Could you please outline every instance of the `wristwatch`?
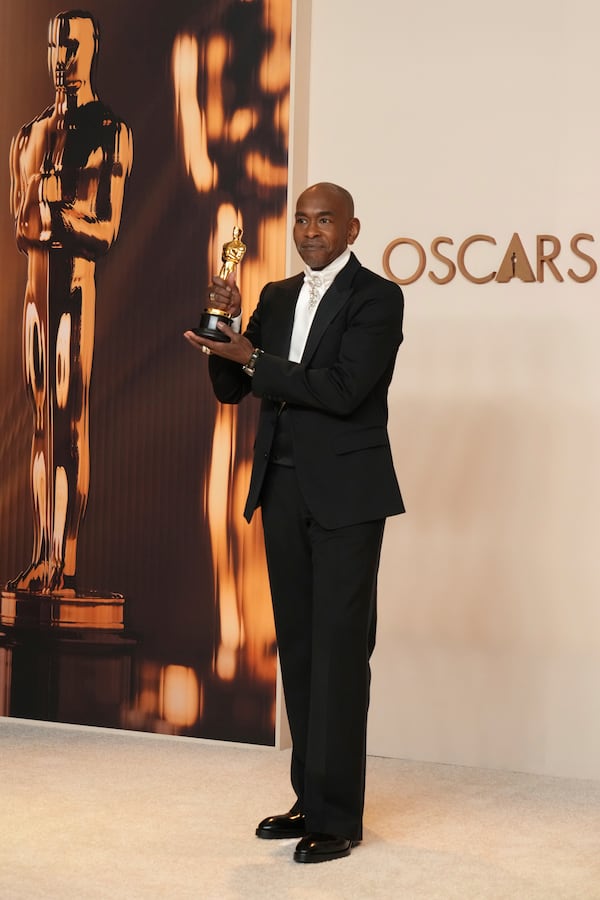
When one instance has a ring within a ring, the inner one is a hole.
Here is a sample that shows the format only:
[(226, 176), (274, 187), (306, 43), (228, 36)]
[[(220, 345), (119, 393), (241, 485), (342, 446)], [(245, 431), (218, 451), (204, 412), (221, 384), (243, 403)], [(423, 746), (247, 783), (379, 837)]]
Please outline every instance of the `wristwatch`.
[(255, 348), (252, 353), (249, 360), (246, 364), (241, 367), (244, 373), (251, 377), (253, 377), (255, 373), (255, 368), (258, 358), (265, 352), (259, 348)]

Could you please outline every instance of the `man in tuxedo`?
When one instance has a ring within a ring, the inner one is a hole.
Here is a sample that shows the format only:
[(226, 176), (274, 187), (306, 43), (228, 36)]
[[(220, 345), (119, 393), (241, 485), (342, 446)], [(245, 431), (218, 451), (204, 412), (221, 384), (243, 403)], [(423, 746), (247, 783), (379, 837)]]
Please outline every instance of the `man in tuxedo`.
[(375, 641), (377, 575), (385, 518), (405, 511), (393, 466), (387, 428), (387, 395), (402, 334), (403, 299), (400, 287), (362, 267), (350, 249), (361, 229), (350, 193), (335, 184), (320, 183), (306, 189), (297, 201), (293, 239), (305, 266), (304, 273), (265, 286), (244, 335), (237, 332), (235, 318), (240, 316), (241, 299), (232, 274), (226, 279), (215, 277), (209, 289), (210, 304), (235, 319), (233, 327), (218, 325), (229, 339), (227, 344), (186, 333), (187, 340), (210, 356), (209, 367), (216, 397), (223, 403), (239, 403), (250, 391), (262, 400), (245, 518), (249, 519), (260, 505), (285, 697), (293, 744), (290, 779), (297, 798), (289, 812), (264, 819), (255, 831), (260, 838), (300, 838), (293, 858), (299, 862), (318, 862), (347, 856), (362, 837), (366, 751), (366, 729), (370, 679), (369, 661)]

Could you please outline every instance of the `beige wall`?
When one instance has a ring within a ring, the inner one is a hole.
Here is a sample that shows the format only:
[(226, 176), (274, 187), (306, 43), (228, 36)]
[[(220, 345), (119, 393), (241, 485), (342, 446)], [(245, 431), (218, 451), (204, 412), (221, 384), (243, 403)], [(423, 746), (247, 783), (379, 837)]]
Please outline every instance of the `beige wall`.
[[(600, 275), (583, 284), (568, 278), (567, 269), (583, 275), (589, 267), (569, 250), (571, 235), (585, 231), (600, 241), (600, 115), (598, 108), (600, 12), (593, 0), (573, 3), (509, 0), (500, 6), (467, 0), (450, 4), (380, 0), (350, 5), (344, 0), (312, 0), (310, 64), (297, 73), (297, 120), (308, 100), (308, 132), (298, 129), (294, 136), (298, 164), (307, 181), (336, 180), (353, 190), (364, 229), (355, 248), (363, 263), (381, 272), (384, 247), (395, 238), (408, 235), (426, 247), (428, 258), (424, 277), (406, 288), (406, 339), (400, 353), (390, 401), (391, 435), (408, 514), (389, 522), (381, 570), (379, 644), (375, 655), (369, 750), (374, 754), (574, 776), (600, 777), (600, 513), (600, 363), (598, 359)], [(426, 275), (430, 268), (442, 276), (448, 270), (428, 252), (430, 240), (442, 234), (453, 239), (452, 256), (466, 236), (484, 232), (498, 242), (474, 244), (464, 258), (474, 276), (497, 270), (513, 233), (518, 232), (535, 272), (536, 234), (555, 234), (563, 248), (555, 263), (565, 279), (561, 284), (546, 266), (544, 282), (472, 283), (459, 273), (449, 284), (437, 285)], [(416, 257), (406, 249), (391, 256), (394, 269), (409, 274)], [(297, 0), (300, 18), (308, 16), (310, 0)], [(589, 242), (581, 247), (600, 259), (600, 246)]]

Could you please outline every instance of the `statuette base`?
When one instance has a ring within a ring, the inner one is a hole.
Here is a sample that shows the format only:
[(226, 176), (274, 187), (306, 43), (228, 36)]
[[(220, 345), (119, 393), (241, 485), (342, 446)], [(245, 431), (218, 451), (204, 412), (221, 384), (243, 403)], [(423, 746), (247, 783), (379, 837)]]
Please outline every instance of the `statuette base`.
[(205, 311), (201, 316), (199, 324), (197, 328), (193, 329), (193, 333), (200, 337), (203, 337), (216, 342), (226, 343), (230, 342), (230, 338), (217, 328), (217, 323), (222, 323), (231, 327), (232, 321), (230, 317)]

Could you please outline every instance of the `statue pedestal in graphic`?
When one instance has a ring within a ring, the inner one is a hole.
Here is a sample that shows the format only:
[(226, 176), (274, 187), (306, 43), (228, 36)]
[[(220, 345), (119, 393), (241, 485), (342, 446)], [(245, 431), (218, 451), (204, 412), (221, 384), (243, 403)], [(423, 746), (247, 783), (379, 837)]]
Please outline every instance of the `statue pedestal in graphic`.
[(2, 590), (0, 597), (0, 625), (14, 629), (36, 629), (50, 631), (65, 631), (86, 630), (119, 632), (124, 630), (124, 597), (119, 594), (92, 592), (71, 597), (48, 593)]
[(66, 633), (33, 630), (0, 634), (0, 715), (28, 719), (107, 727), (123, 727), (122, 711), (131, 704), (135, 651), (135, 642), (111, 631), (90, 631), (71, 629)]

